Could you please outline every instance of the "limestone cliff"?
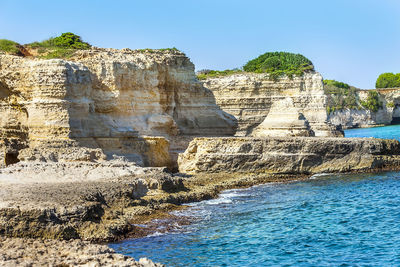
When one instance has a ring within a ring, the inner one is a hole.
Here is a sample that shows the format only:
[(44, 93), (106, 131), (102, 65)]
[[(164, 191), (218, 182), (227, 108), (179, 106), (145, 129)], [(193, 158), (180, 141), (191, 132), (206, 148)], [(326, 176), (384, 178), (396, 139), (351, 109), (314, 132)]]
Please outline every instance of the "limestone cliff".
[(235, 120), (216, 106), (212, 92), (201, 85), (195, 77), (194, 66), (183, 53), (176, 51), (142, 51), (106, 49), (92, 49), (79, 52), (69, 61), (59, 59), (43, 60), (0, 54), (0, 123), (3, 157), (10, 162), (21, 160), (20, 155), (24, 154), (24, 159), (41, 157), (42, 148), (56, 148), (53, 155), (43, 160), (60, 160), (59, 148), (80, 147), (91, 149), (100, 148), (104, 154), (99, 158), (121, 156), (130, 161), (134, 161), (153, 166), (165, 166), (169, 160), (167, 140), (162, 138), (173, 139), (183, 135), (211, 136), (216, 135), (232, 135), (235, 131)]
[[(246, 73), (241, 73), (227, 76), (206, 79), (203, 85), (213, 91), (215, 95), (217, 103), (224, 111), (235, 116), (238, 121), (238, 125), (237, 136), (246, 136), (251, 135), (253, 130), (264, 121), (270, 111), (272, 104), (290, 98), (293, 103), (293, 108), (297, 109), (303, 115), (310, 125), (311, 129), (315, 134), (315, 136), (340, 136), (343, 134), (327, 123), (326, 102), (326, 96), (323, 89), (322, 76), (318, 73), (306, 73), (302, 76), (297, 76), (292, 78), (286, 77), (280, 78), (276, 81), (269, 79), (266, 74)], [(285, 115), (285, 108), (280, 110), (281, 116), (281, 121), (291, 120), (291, 114)]]
[[(328, 118), (329, 122), (335, 125), (340, 126), (344, 129), (348, 128), (369, 127), (380, 125), (387, 125), (400, 123), (400, 89), (377, 89), (379, 99), (382, 103), (382, 108), (375, 112), (362, 108), (358, 109), (345, 109), (336, 111), (329, 114)], [(356, 93), (356, 97), (361, 100), (367, 99), (369, 90), (358, 90)]]

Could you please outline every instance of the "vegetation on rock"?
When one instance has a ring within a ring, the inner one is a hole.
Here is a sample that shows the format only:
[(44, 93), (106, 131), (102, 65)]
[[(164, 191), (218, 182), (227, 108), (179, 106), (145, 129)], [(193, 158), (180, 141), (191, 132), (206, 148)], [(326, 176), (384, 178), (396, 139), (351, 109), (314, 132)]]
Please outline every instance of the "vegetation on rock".
[(223, 71), (211, 70), (205, 69), (197, 72), (197, 78), (200, 80), (204, 80), (204, 79), (217, 77), (230, 75), (243, 72), (243, 70), (239, 69), (228, 69)]
[(286, 75), (291, 78), (296, 75), (299, 76), (303, 75), (303, 73), (314, 70), (314, 67), (311, 61), (305, 57), (303, 55), (285, 52), (268, 52), (254, 59), (249, 61), (244, 65), (242, 69), (228, 69), (223, 71), (213, 70), (205, 70), (199, 71), (197, 75), (199, 80), (210, 78), (229, 75), (243, 72), (262, 73), (266, 73), (271, 80), (276, 80), (282, 76)]
[(13, 41), (5, 39), (0, 39), (0, 51), (1, 51), (12, 54), (19, 54), (20, 50), (18, 48), (19, 44)]
[(311, 61), (305, 57), (303, 55), (285, 52), (268, 52), (252, 60), (243, 66), (243, 70), (249, 72), (264, 73), (268, 73), (271, 79), (276, 79), (284, 75), (291, 77), (295, 75), (301, 76), (305, 72), (314, 70), (314, 67)]
[(389, 102), (385, 105), (390, 108), (395, 108), (395, 106), (396, 106), (394, 102), (392, 101), (393, 102)]
[(361, 105), (365, 108), (371, 111), (376, 112), (383, 106), (382, 102), (379, 100), (379, 96), (377, 92), (373, 90), (372, 90), (368, 92), (368, 96), (366, 101), (361, 101)]
[[(382, 101), (380, 101), (378, 92), (373, 90), (369, 90), (367, 99), (364, 101), (359, 99), (359, 96), (357, 91), (358, 89), (345, 83), (332, 80), (324, 80), (324, 89), (327, 96), (327, 110), (328, 114), (333, 112), (342, 110), (347, 109), (364, 109), (369, 110), (373, 112), (377, 112), (383, 105)], [(387, 103), (387, 107), (394, 107), (394, 103)]]
[(357, 109), (361, 108), (358, 97), (357, 90), (356, 88), (345, 83), (334, 80), (324, 80), (324, 90), (328, 97), (327, 100), (327, 112), (330, 113), (334, 112), (338, 110), (349, 109)]
[(350, 89), (350, 85), (349, 85), (345, 83), (334, 80), (324, 80), (323, 82), (325, 86), (325, 88), (335, 88)]
[(180, 50), (175, 47), (171, 47), (173, 48), (168, 48), (152, 49), (148, 48), (142, 49), (136, 49), (136, 51), (143, 52), (152, 53), (168, 51), (171, 52), (181, 52)]
[(376, 88), (395, 88), (400, 87), (400, 73), (395, 74), (393, 73), (382, 73), (377, 79), (376, 84)]
[(76, 50), (83, 50), (90, 49), (91, 45), (87, 43), (82, 41), (81, 37), (71, 32), (63, 33), (59, 37), (50, 38), (41, 42), (35, 42), (25, 45), (28, 47), (33, 49), (37, 49), (37, 53), (39, 58), (49, 59), (54, 58), (67, 58), (71, 57)]

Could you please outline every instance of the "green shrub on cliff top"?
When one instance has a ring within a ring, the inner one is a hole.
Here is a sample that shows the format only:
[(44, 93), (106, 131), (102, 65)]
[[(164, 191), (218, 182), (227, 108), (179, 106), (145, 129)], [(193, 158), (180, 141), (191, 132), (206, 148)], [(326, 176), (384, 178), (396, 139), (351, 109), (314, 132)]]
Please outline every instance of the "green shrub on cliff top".
[(323, 80), (323, 82), (326, 88), (327, 87), (340, 88), (345, 89), (349, 89), (350, 87), (351, 86), (345, 83), (334, 80)]
[(400, 73), (395, 74), (393, 73), (382, 73), (378, 78), (376, 82), (376, 88), (395, 88), (400, 87)]
[(201, 70), (197, 72), (197, 78), (200, 80), (204, 80), (204, 79), (217, 77), (230, 75), (238, 73), (242, 73), (243, 71), (239, 69), (228, 69), (223, 71), (211, 70)]
[(246, 72), (263, 73), (267, 73), (270, 79), (275, 80), (284, 75), (287, 75), (290, 79), (295, 75), (299, 76), (303, 75), (303, 73), (314, 70), (314, 67), (311, 61), (302, 55), (285, 52), (268, 52), (254, 59), (249, 61), (243, 66), (243, 70), (239, 69), (234, 69), (221, 71), (213, 70), (207, 70), (207, 72), (201, 71), (197, 74), (199, 79), (205, 79), (209, 77), (215, 77), (229, 75), (244, 71)]
[(147, 53), (154, 53), (167, 51), (170, 52), (179, 52), (184, 53), (175, 47), (171, 47), (173, 48), (167, 48), (153, 49), (149, 48), (141, 49), (136, 49), (135, 51)]
[(50, 38), (41, 42), (34, 42), (27, 45), (33, 48), (52, 48), (56, 47), (60, 48), (81, 49), (88, 49), (92, 46), (91, 45), (87, 43), (82, 41), (81, 37), (73, 33), (69, 32), (65, 33), (62, 33), (60, 36), (56, 37)]
[(268, 52), (252, 60), (243, 66), (243, 70), (247, 72), (268, 73), (272, 79), (276, 79), (283, 75), (286, 75), (290, 77), (294, 75), (298, 75), (299, 76), (308, 71), (313, 71), (314, 67), (311, 61), (302, 55), (285, 52)]
[(19, 44), (13, 41), (5, 39), (0, 39), (0, 51), (3, 51), (7, 53), (13, 54), (17, 54), (21, 51), (18, 48), (18, 46)]
[(68, 33), (63, 33), (57, 37), (50, 38), (41, 42), (34, 42), (26, 45), (31, 48), (37, 49), (38, 55), (41, 58), (49, 59), (52, 58), (67, 58), (73, 55), (76, 50), (81, 50), (90, 49), (91, 45), (87, 43), (82, 41), (81, 37), (71, 32), (66, 32)]

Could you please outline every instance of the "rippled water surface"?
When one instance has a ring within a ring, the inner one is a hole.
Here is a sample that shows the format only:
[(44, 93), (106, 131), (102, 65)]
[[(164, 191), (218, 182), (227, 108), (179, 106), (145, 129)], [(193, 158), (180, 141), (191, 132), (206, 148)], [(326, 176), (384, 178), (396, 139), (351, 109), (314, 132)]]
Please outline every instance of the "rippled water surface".
[(364, 128), (345, 130), (345, 136), (348, 137), (374, 137), (378, 138), (395, 139), (400, 140), (400, 125), (393, 125), (389, 126), (379, 127), (368, 128)]
[[(169, 266), (387, 266), (400, 266), (400, 172), (374, 174), (319, 175), (310, 180), (283, 184), (268, 184), (240, 190), (227, 190), (217, 199), (192, 204), (190, 208), (180, 212), (180, 215), (194, 217), (194, 222), (174, 232), (111, 244), (109, 245), (119, 252), (138, 258), (145, 256)], [(381, 137), (387, 137), (380, 132), (388, 128), (392, 139), (399, 136), (392, 131), (400, 131), (400, 126), (385, 127), (345, 131), (348, 136), (363, 136), (362, 132), (378, 131)]]

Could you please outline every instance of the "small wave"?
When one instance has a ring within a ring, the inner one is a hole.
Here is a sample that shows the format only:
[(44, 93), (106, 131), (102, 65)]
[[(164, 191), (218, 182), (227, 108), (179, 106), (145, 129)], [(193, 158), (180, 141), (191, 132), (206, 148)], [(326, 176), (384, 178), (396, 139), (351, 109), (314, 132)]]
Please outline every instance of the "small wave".
[(248, 195), (242, 191), (245, 191), (241, 189), (230, 189), (232, 190), (227, 190), (222, 192), (219, 196), (218, 198), (209, 200), (203, 202), (203, 204), (213, 205), (226, 204), (231, 204), (235, 198), (243, 196), (244, 196)]
[(159, 232), (157, 231), (153, 233), (146, 236), (147, 237), (154, 237), (161, 236), (169, 233), (167, 232)]
[(244, 193), (246, 189), (230, 189), (232, 190), (227, 190), (222, 192), (220, 195), (220, 197), (229, 198), (233, 198), (247, 195), (248, 194)]
[(193, 208), (200, 207), (204, 205), (211, 205), (228, 204), (232, 203), (234, 198), (235, 198), (248, 195), (245, 193), (243, 193), (244, 189), (230, 189), (232, 190), (227, 190), (222, 192), (219, 196), (219, 197), (215, 199), (205, 200), (203, 201), (190, 203), (186, 204), (188, 206)]
[(229, 204), (232, 203), (232, 199), (226, 198), (219, 198), (215, 199), (204, 201), (204, 204), (213, 205), (225, 204)]
[(331, 173), (320, 173), (312, 175), (309, 179), (318, 179), (320, 177), (332, 175)]

